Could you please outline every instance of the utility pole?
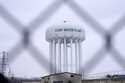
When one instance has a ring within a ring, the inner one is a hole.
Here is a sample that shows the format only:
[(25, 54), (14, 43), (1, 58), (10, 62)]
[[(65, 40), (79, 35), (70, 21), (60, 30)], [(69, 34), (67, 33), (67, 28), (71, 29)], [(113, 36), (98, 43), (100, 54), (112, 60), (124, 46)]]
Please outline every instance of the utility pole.
[(7, 63), (6, 65), (7, 61), (7, 54), (4, 50), (2, 53), (1, 61), (2, 60), (0, 65), (1, 67), (1, 69), (0, 74), (1, 72), (4, 76), (6, 67)]

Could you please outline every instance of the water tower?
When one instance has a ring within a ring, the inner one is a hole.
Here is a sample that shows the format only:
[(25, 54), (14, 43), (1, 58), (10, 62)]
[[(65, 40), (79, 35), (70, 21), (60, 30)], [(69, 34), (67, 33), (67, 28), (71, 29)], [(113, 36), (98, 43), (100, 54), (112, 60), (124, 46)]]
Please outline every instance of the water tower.
[(50, 66), (51, 74), (58, 73), (67, 72), (79, 74), (81, 73), (80, 66), (81, 68), (81, 44), (82, 42), (85, 38), (85, 34), (84, 30), (80, 27), (76, 25), (70, 24), (64, 22), (63, 24), (59, 25), (52, 26), (47, 29), (46, 34), (46, 39), (49, 43), (50, 53), (50, 62), (51, 62)]

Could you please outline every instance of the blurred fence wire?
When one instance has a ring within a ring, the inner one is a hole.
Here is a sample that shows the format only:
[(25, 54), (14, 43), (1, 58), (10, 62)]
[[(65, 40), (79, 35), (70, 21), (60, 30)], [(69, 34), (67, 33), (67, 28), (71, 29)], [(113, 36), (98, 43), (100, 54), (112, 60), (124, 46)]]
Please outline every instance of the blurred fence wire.
[(96, 33), (102, 37), (105, 42), (103, 46), (100, 50), (96, 52), (92, 59), (87, 62), (84, 67), (82, 67), (83, 72), (85, 71), (89, 72), (94, 69), (95, 66), (103, 59), (108, 55), (105, 54), (109, 53), (111, 54), (110, 56), (123, 68), (125, 69), (125, 60), (120, 53), (114, 46), (114, 38), (117, 34), (118, 32), (122, 30), (125, 25), (125, 16), (123, 16), (118, 20), (113, 25), (110, 30), (107, 30), (98, 22), (86, 11), (73, 0), (54, 0), (45, 10), (44, 8), (44, 12), (41, 12), (35, 19), (30, 22), (28, 26), (23, 25), (18, 19), (14, 16), (1, 4), (0, 5), (0, 15), (8, 24), (12, 26), (13, 30), (14, 28), (16, 32), (21, 35), (22, 39), (16, 44), (15, 45), (12, 49), (10, 49), (8, 58), (9, 63), (13, 62), (20, 53), (24, 50), (26, 50), (30, 52), (32, 57), (43, 67), (47, 70), (49, 71), (48, 67), (45, 65), (44, 64), (44, 63), (49, 64), (49, 61), (45, 59), (43, 54), (36, 49), (38, 48), (34, 46), (31, 41), (32, 35), (38, 28), (42, 28), (38, 26), (42, 26), (55, 12), (56, 11), (61, 7), (66, 5), (70, 7), (72, 11), (78, 15), (82, 20), (82, 21), (87, 23)]

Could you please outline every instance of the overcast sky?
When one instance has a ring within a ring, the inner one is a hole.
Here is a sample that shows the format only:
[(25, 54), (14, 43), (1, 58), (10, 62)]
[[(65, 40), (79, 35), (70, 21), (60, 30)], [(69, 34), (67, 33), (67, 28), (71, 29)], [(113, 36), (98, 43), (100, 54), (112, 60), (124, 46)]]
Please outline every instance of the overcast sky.
[[(82, 26), (85, 30), (86, 39), (82, 44), (82, 51), (83, 59), (82, 61), (83, 65), (94, 56), (94, 55), (102, 46), (104, 42), (100, 35), (93, 30), (90, 26), (82, 21), (80, 17), (71, 10), (68, 5), (62, 5), (54, 14), (44, 25), (38, 27), (40, 27), (40, 28), (36, 30), (36, 31), (32, 36), (32, 43), (37, 47), (40, 52), (44, 54), (44, 56), (48, 61), (49, 59), (49, 51), (48, 42), (46, 42), (45, 37), (45, 32), (48, 27), (56, 24), (60, 24), (65, 20), (66, 20), (71, 23), (74, 24)], [(106, 28), (104, 29), (110, 29), (110, 27), (124, 15), (125, 11), (125, 0), (75, 0), (75, 2), (92, 16), (101, 24)], [(18, 19), (22, 24), (27, 25), (36, 17), (37, 17), (40, 12), (45, 11), (45, 7), (46, 8), (55, 0), (0, 0), (0, 4), (4, 6), (9, 12), (10, 13)], [(43, 76), (48, 74), (48, 72), (45, 68), (40, 66), (30, 55), (31, 54), (27, 51), (23, 51), (16, 59), (16, 60), (12, 62), (9, 66), (10, 66), (12, 72), (15, 76), (22, 77), (38, 77)], [(7, 23), (4, 19), (0, 17), (0, 51), (8, 51), (17, 43), (21, 40), (21, 35), (9, 25)], [(118, 71), (123, 71), (123, 70), (110, 56), (106, 56), (90, 73), (91, 74)], [(125, 35), (125, 31), (124, 29), (118, 33), (115, 38), (115, 46), (119, 52), (123, 55), (125, 55), (125, 50), (124, 52), (125, 47), (124, 44), (125, 40), (124, 35)]]

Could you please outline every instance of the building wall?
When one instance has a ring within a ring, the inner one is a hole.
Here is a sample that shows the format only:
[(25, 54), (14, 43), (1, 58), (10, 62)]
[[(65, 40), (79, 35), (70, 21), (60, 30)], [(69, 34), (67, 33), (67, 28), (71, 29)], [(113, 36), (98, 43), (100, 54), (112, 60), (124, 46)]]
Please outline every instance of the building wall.
[[(85, 80), (83, 81), (81, 82), (83, 83), (125, 83), (125, 80)], [(22, 83), (41, 83), (41, 81), (22, 81)]]
[(21, 83), (41, 83), (41, 80), (21, 80)]
[(31, 82), (33, 81), (27, 82), (23, 81), (22, 83), (40, 83), (40, 81), (38, 82)]
[(15, 79), (10, 79), (10, 83), (41, 83), (41, 80), (39, 79), (21, 79), (13, 78)]
[(58, 73), (60, 74), (55, 74), (43, 77), (42, 76), (41, 83), (54, 83), (52, 82), (59, 83), (81, 83), (81, 75), (72, 73)]
[[(83, 80), (82, 83), (125, 83), (125, 80), (112, 80), (100, 79), (101, 80), (97, 79), (99, 80)], [(41, 80), (21, 80), (23, 81), (19, 82), (20, 83), (41, 83)], [(18, 83), (17, 81), (16, 83)]]
[(106, 80), (100, 79), (102, 80), (83, 80), (82, 83), (125, 83), (125, 80)]

